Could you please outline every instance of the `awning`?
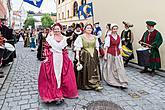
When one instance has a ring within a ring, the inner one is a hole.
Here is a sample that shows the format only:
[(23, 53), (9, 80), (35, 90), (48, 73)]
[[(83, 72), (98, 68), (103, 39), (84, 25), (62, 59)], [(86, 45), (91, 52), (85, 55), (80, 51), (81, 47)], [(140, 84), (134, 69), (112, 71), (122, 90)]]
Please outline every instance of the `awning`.
[(6, 9), (5, 9), (3, 4), (1, 0), (0, 1), (0, 18), (5, 18), (7, 14)]

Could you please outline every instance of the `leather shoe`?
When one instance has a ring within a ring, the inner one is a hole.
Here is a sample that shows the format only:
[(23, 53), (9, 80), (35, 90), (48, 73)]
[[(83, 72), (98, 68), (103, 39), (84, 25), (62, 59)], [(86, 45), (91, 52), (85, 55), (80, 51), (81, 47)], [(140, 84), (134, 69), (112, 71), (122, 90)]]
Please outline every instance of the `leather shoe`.
[(150, 71), (146, 70), (142, 70), (142, 71), (139, 72), (141, 73), (148, 73)]

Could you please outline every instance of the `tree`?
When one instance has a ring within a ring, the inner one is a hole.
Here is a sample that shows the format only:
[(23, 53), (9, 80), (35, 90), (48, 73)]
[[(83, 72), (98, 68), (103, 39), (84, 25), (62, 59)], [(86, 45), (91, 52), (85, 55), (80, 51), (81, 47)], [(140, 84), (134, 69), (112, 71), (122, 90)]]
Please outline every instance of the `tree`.
[(55, 13), (51, 12), (51, 16), (57, 16), (57, 13)]
[(35, 20), (32, 16), (28, 16), (24, 23), (24, 28), (26, 29), (30, 26), (32, 26), (33, 29), (35, 26)]
[(51, 18), (49, 14), (43, 14), (42, 19), (41, 17), (42, 26), (45, 28), (52, 27), (50, 26), (54, 24), (54, 22)]

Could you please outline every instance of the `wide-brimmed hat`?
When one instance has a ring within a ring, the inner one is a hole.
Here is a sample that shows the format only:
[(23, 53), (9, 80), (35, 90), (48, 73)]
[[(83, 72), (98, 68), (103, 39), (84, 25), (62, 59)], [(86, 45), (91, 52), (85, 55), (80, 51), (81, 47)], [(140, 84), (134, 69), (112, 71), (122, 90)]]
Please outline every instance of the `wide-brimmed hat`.
[(131, 24), (128, 22), (123, 21), (122, 23), (128, 27), (133, 27), (133, 24)]

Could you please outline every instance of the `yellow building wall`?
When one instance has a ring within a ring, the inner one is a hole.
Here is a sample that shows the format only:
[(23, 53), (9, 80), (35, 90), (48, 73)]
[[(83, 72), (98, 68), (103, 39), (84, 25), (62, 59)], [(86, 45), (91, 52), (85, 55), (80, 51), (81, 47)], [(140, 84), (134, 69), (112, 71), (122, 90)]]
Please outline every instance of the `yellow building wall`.
[[(158, 24), (154, 27), (160, 31), (164, 40), (165, 32), (165, 10), (164, 6), (165, 2), (164, 0), (94, 0), (94, 5), (95, 21), (99, 21), (101, 24), (101, 26), (105, 33), (105, 27), (107, 23), (117, 23), (119, 26), (119, 30), (118, 34), (121, 34), (121, 32), (124, 28), (123, 27), (122, 21), (124, 20), (134, 24), (134, 26), (135, 27), (131, 28), (134, 34), (134, 38), (135, 38), (133, 45), (134, 46), (134, 50), (141, 47), (138, 43), (138, 42), (141, 38), (143, 34), (146, 30), (146, 23), (145, 25), (146, 20), (155, 20), (157, 23)], [(160, 50), (160, 52), (162, 64), (162, 69), (165, 70), (165, 57), (164, 59), (165, 53), (165, 42), (161, 45)], [(137, 62), (136, 57), (136, 51), (134, 51), (136, 60), (135, 58), (134, 62)]]

